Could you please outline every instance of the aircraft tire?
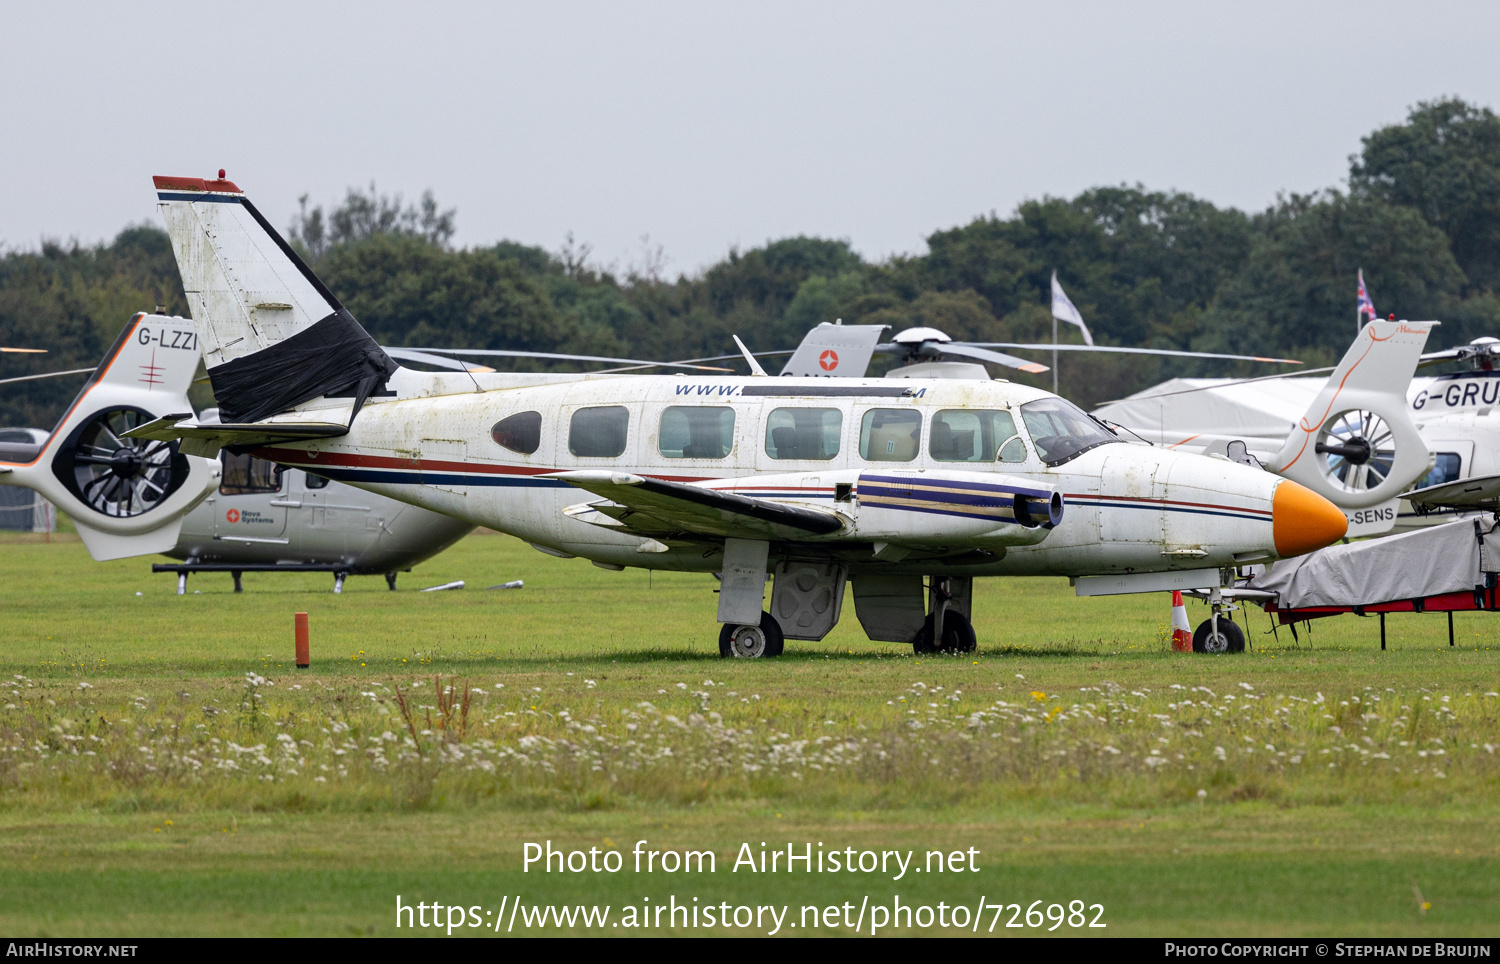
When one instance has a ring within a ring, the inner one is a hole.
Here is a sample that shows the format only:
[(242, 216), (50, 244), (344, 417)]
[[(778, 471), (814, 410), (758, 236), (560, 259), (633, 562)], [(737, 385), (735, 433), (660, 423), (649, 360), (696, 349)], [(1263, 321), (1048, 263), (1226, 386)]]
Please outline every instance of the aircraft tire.
[(913, 641), (914, 652), (919, 655), (924, 655), (936, 653), (959, 654), (973, 653), (977, 647), (977, 637), (969, 620), (958, 612), (945, 612), (942, 645), (935, 645), (933, 639), (934, 617), (929, 614), (921, 630)]
[(719, 638), (719, 650), (722, 658), (768, 658), (780, 656), (784, 650), (784, 636), (779, 624), (771, 614), (763, 612), (758, 626), (726, 624), (722, 626)]
[(1198, 626), (1193, 635), (1193, 652), (1198, 653), (1218, 654), (1223, 653), (1242, 653), (1245, 648), (1245, 637), (1242, 629), (1226, 615), (1219, 618), (1218, 623), (1219, 634), (1217, 638), (1211, 638), (1212, 628), (1212, 620), (1205, 620)]

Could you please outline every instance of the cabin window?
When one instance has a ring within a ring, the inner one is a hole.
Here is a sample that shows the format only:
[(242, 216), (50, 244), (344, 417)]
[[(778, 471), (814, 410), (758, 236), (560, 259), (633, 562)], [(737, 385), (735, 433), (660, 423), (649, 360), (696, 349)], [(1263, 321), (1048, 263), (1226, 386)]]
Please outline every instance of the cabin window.
[(733, 449), (735, 413), (730, 407), (711, 407), (673, 406), (664, 409), (659, 426), (659, 451), (664, 458), (722, 459), (728, 456)]
[(920, 411), (912, 409), (872, 409), (864, 413), (861, 424), (860, 443), (860, 456), (867, 461), (905, 462), (914, 459), (918, 453), (922, 418)]
[(827, 461), (834, 458), (839, 454), (842, 428), (842, 411), (831, 408), (779, 408), (772, 411), (767, 421), (765, 451), (771, 459)]
[(1025, 446), (1019, 436), (1011, 412), (1004, 410), (941, 410), (934, 415), (929, 435), (929, 453), (935, 461), (997, 462), (1023, 463), (1027, 456)]
[(539, 449), (542, 419), (540, 412), (526, 411), (509, 416), (493, 425), (491, 433), (493, 440), (503, 447), (520, 454), (531, 455)]
[(277, 493), (281, 490), (283, 468), (276, 463), (246, 454), (235, 455), (225, 451), (221, 453), (222, 474), (219, 492), (223, 495), (239, 495)]
[(1429, 472), (1416, 482), (1413, 488), (1424, 488), (1429, 486), (1440, 485), (1459, 480), (1461, 476), (1461, 457), (1458, 453), (1440, 452), (1435, 455), (1435, 464)]
[(1112, 432), (1071, 403), (1061, 398), (1051, 397), (1027, 403), (1020, 407), (1022, 419), (1041, 458), (1049, 466), (1059, 465), (1099, 445), (1121, 441)]
[(577, 457), (611, 458), (620, 456), (625, 451), (629, 417), (628, 409), (623, 406), (604, 406), (579, 409), (572, 415), (569, 437), (569, 451)]
[(306, 490), (319, 490), (327, 487), (330, 480), (326, 477), (306, 472), (304, 482)]

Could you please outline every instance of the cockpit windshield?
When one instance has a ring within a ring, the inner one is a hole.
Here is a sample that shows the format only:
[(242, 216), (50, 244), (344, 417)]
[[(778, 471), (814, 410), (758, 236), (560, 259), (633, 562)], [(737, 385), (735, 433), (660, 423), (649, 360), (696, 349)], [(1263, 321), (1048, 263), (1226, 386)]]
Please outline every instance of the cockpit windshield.
[(1052, 397), (1023, 404), (1020, 408), (1023, 421), (1042, 460), (1049, 466), (1059, 465), (1094, 447), (1121, 440), (1077, 407), (1063, 399)]

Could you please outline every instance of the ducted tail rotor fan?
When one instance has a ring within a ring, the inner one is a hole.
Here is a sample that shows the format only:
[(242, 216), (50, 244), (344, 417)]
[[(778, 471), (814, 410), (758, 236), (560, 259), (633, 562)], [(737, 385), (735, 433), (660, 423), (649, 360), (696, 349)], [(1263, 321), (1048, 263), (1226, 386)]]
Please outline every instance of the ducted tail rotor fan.
[(1332, 485), (1351, 493), (1362, 493), (1377, 487), (1390, 475), (1396, 459), (1396, 447), (1393, 429), (1385, 418), (1372, 410), (1351, 410), (1339, 414), (1325, 422), (1316, 440), (1316, 452), (1323, 457), (1324, 474)]
[(133, 408), (116, 408), (97, 412), (72, 431), (53, 461), (53, 472), (68, 490), (97, 513), (114, 518), (128, 518), (142, 515), (157, 507), (182, 485), (191, 470), (186, 456), (178, 453), (178, 443), (126, 438), (123, 433), (156, 418), (144, 410)]

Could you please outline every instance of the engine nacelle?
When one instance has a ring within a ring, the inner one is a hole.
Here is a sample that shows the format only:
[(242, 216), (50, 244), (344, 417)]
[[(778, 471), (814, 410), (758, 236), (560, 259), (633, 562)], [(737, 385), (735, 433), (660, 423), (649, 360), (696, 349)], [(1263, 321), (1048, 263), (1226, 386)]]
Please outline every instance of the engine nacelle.
[(861, 471), (853, 492), (857, 506), (855, 534), (873, 541), (906, 544), (946, 544), (957, 540), (993, 545), (1031, 545), (1041, 542), (1063, 518), (1064, 506), (1062, 493), (1029, 480), (992, 473), (947, 471), (937, 472)]

